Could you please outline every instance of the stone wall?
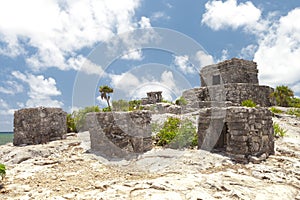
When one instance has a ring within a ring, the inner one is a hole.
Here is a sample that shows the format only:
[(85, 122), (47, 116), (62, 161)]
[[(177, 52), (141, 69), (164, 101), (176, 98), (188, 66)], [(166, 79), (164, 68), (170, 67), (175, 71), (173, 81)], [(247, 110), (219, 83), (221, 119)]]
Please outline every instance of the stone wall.
[(263, 107), (268, 107), (274, 105), (275, 102), (273, 98), (270, 97), (270, 94), (275, 90), (268, 86), (261, 86), (253, 84), (236, 83), (234, 84), (218, 85), (205, 87), (195, 88), (188, 90), (184, 91), (182, 96), (186, 99), (187, 103), (186, 107), (193, 107), (198, 108), (211, 107), (211, 101), (222, 102), (230, 102), (234, 105), (240, 105), (242, 101), (249, 99), (253, 100), (257, 104)]
[(126, 158), (136, 154), (146, 152), (152, 148), (151, 127), (150, 123), (151, 119), (151, 115), (149, 111), (136, 111), (132, 112), (105, 112), (91, 113), (87, 114), (86, 118), (86, 122), (89, 127), (90, 136), (91, 140), (91, 150), (96, 153), (109, 159), (116, 158)]
[(258, 84), (258, 80), (257, 75), (258, 74), (257, 65), (255, 62), (241, 59), (233, 58), (234, 59), (224, 61), (217, 64), (207, 66), (203, 67), (200, 71), (201, 85), (202, 87), (207, 86), (222, 84), (237, 83), (243, 83)]
[(67, 132), (67, 128), (66, 119), (67, 113), (62, 110), (63, 109), (57, 108), (48, 108), (40, 107), (38, 108), (28, 108), (19, 110), (14, 113), (14, 135), (13, 144), (17, 146), (22, 145), (26, 145), (39, 144), (46, 143), (53, 140), (62, 139)]
[(226, 108), (214, 108), (202, 109), (200, 112), (198, 124), (198, 148), (209, 150), (216, 148), (223, 148), (227, 155), (238, 161), (245, 162), (252, 161), (261, 158), (266, 159), (269, 155), (274, 154), (274, 144), (273, 129), (272, 114), (268, 109), (262, 108), (232, 107)]

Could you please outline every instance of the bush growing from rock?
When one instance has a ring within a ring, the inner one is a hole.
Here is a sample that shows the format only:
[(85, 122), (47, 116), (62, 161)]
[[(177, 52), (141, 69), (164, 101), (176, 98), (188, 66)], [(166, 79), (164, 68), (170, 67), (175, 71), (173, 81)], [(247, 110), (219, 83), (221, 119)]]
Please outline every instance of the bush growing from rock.
[(294, 92), (287, 86), (282, 85), (277, 87), (276, 86), (275, 91), (270, 95), (275, 98), (276, 102), (277, 105), (279, 106), (288, 107), (290, 105), (291, 101), (294, 96)]
[(5, 165), (0, 163), (0, 172), (1, 180), (3, 180), (6, 174), (6, 169)]
[(291, 115), (295, 115), (296, 117), (300, 117), (300, 109), (290, 109), (285, 113)]
[[(187, 120), (182, 121), (178, 118), (174, 117), (169, 117), (165, 122), (162, 127), (159, 131), (156, 137), (157, 137), (157, 145), (160, 146), (166, 146), (172, 148), (178, 149), (188, 147), (192, 147), (197, 146), (198, 141), (197, 140), (197, 136), (196, 129), (193, 125), (191, 121)], [(158, 126), (154, 126), (155, 129)]]
[(77, 111), (75, 111), (71, 114), (67, 115), (67, 124), (68, 130), (73, 131), (71, 132), (76, 132), (80, 131), (83, 127), (85, 122), (85, 117), (87, 113), (94, 112), (100, 112), (100, 108), (97, 106), (91, 106), (87, 107), (83, 108), (85, 109), (81, 109)]
[(274, 132), (274, 136), (277, 137), (282, 137), (286, 135), (286, 130), (284, 130), (284, 129), (280, 127), (278, 123), (273, 123)]
[(273, 107), (269, 108), (269, 110), (273, 113), (279, 113), (277, 114), (283, 113), (283, 111), (277, 108)]
[(187, 105), (187, 102), (185, 98), (181, 96), (181, 98), (180, 96), (177, 100), (176, 98), (175, 104), (180, 106), (183, 105)]
[(256, 107), (256, 103), (254, 102), (250, 99), (242, 101), (241, 105), (247, 107)]

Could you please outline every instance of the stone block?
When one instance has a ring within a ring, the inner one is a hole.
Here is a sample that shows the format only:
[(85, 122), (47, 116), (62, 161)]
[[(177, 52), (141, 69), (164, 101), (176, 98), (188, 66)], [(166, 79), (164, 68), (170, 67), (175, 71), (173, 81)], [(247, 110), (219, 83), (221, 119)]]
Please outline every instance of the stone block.
[(66, 121), (67, 113), (60, 108), (50, 108), (40, 107), (38, 108), (28, 108), (19, 110), (14, 113), (14, 135), (13, 144), (17, 146), (22, 145), (30, 145), (47, 143), (54, 140), (63, 139), (65, 134), (67, 133), (67, 125)]
[(91, 113), (87, 114), (86, 119), (86, 124), (92, 124), (94, 125), (89, 127), (91, 142), (91, 150), (109, 159), (118, 158), (126, 158), (141, 153), (151, 150), (152, 146), (151, 131), (151, 115), (150, 111), (135, 111), (133, 112), (107, 112)]

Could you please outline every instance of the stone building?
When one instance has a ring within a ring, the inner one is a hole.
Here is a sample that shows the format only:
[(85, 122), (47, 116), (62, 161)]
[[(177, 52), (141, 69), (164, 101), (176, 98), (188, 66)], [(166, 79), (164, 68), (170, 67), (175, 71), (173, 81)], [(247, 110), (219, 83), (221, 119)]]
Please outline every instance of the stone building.
[(269, 96), (274, 91), (272, 87), (259, 85), (257, 65), (255, 62), (234, 58), (233, 59), (204, 67), (200, 71), (201, 87), (184, 91), (182, 96), (187, 100), (187, 105), (183, 108), (183, 112), (189, 112), (198, 110), (199, 108), (210, 107), (216, 105), (226, 106), (231, 105), (239, 106), (242, 101), (250, 99), (262, 107), (268, 107), (274, 105), (275, 103), (274, 99)]
[(148, 111), (134, 111), (132, 112), (104, 112), (90, 113), (86, 115), (86, 122), (89, 128), (91, 144), (91, 150), (96, 153), (109, 159), (120, 158), (129, 158), (136, 155), (145, 152), (152, 149), (151, 124), (150, 126), (151, 118), (151, 113)]
[(241, 162), (256, 161), (260, 159), (264, 159), (274, 153), (273, 122), (271, 113), (268, 109), (262, 108), (232, 107), (225, 107), (221, 108), (206, 108), (200, 110), (198, 124), (198, 148), (208, 150), (216, 150), (225, 152), (230, 157), (237, 161)]
[[(200, 71), (201, 87), (184, 91), (182, 96), (186, 99), (187, 105), (182, 108), (183, 113), (199, 111), (198, 132), (198, 148), (209, 150), (218, 149), (222, 149), (228, 155), (236, 160), (245, 162), (258, 157), (266, 157), (274, 153), (273, 125), (271, 112), (266, 107), (274, 105), (274, 101), (270, 95), (274, 90), (268, 86), (259, 86), (257, 66), (255, 62), (234, 58), (233, 59), (204, 67)], [(241, 106), (241, 102), (250, 99), (260, 106), (257, 108), (247, 108)]]
[(67, 113), (60, 108), (50, 108), (41, 107), (37, 108), (28, 108), (19, 110), (14, 113), (14, 133), (13, 144), (17, 146), (21, 145), (25, 145), (42, 144), (54, 140), (62, 139), (67, 132), (67, 122), (66, 124)]
[(141, 104), (143, 105), (150, 104), (154, 104), (158, 103), (162, 101), (162, 91), (158, 91), (154, 92), (147, 92), (147, 97), (145, 98), (140, 99), (142, 100)]

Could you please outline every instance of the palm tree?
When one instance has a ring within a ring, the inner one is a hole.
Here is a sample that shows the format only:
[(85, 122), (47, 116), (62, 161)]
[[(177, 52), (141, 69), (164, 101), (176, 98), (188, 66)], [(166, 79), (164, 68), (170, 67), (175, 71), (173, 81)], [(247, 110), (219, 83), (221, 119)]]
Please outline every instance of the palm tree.
[(285, 107), (288, 107), (292, 97), (294, 96), (294, 92), (287, 86), (281, 85), (282, 86), (277, 86), (275, 90), (271, 95), (273, 97), (275, 97), (277, 105)]
[(113, 88), (110, 87), (106, 85), (102, 86), (99, 87), (99, 91), (101, 94), (101, 99), (105, 99), (107, 102), (109, 110), (110, 108), (110, 102), (109, 104), (110, 98), (109, 93), (113, 93)]

